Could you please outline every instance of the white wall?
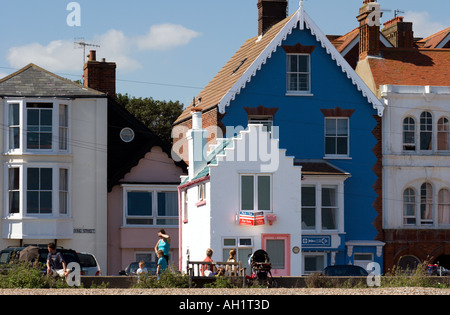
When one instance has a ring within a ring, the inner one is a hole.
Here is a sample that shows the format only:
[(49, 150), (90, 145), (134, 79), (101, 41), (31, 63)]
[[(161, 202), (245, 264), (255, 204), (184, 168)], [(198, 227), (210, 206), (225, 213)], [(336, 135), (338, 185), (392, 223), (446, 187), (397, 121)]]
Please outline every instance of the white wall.
[[(13, 225), (9, 224), (7, 219), (8, 213), (4, 212), (2, 218), (1, 233), (3, 237), (0, 241), (0, 247), (3, 248), (11, 245), (18, 246), (21, 238), (24, 244), (31, 243), (38, 243), (43, 244), (57, 240), (57, 245), (81, 251), (91, 252), (97, 256), (102, 268), (106, 271), (107, 234), (107, 120), (107, 98), (97, 98), (95, 99), (74, 99), (70, 103), (70, 151), (66, 153), (48, 154), (42, 153), (18, 155), (3, 155), (0, 171), (2, 191), (0, 195), (0, 204), (4, 205), (7, 192), (5, 165), (12, 163), (23, 165), (50, 165), (61, 164), (70, 169), (69, 180), (70, 216), (60, 216), (57, 210), (51, 215), (26, 216), (20, 215)], [(5, 238), (8, 233), (5, 228), (17, 225), (18, 227), (11, 239)], [(4, 113), (2, 109), (0, 120), (4, 122)], [(1, 136), (0, 140), (2, 145), (5, 137)], [(39, 99), (43, 102), (55, 100)], [(61, 104), (69, 101), (61, 99)], [(1, 145), (2, 150), (5, 151), (5, 146)], [(53, 207), (59, 207), (54, 203)], [(55, 129), (54, 134), (59, 132)]]
[[(450, 120), (450, 87), (402, 86), (381, 86), (381, 96), (388, 101), (383, 120), (383, 228), (388, 229), (404, 228), (403, 223), (403, 191), (410, 186), (416, 191), (416, 200), (420, 198), (420, 186), (425, 182), (431, 183), (433, 187), (434, 198), (437, 202), (438, 191), (442, 188), (450, 188), (450, 152), (437, 151), (437, 142), (436, 131), (438, 119), (445, 116)], [(425, 111), (429, 111), (433, 117), (433, 151), (419, 151), (420, 114)], [(403, 119), (409, 116), (414, 117), (416, 124), (416, 152), (403, 151)], [(435, 228), (438, 226), (434, 225), (425, 228)], [(409, 225), (407, 228), (418, 228)], [(416, 207), (416, 212), (421, 210)]]
[[(221, 261), (228, 258), (222, 256), (222, 241), (224, 237), (253, 237), (253, 251), (262, 248), (261, 234), (290, 234), (290, 257), (291, 275), (301, 275), (302, 265), (301, 254), (292, 254), (292, 248), (297, 245), (301, 250), (301, 168), (293, 166), (293, 158), (285, 156), (285, 150), (278, 150), (278, 141), (268, 138), (269, 134), (262, 132), (260, 126), (250, 125), (250, 131), (241, 132), (242, 139), (234, 141), (234, 148), (225, 150), (227, 154), (218, 158), (218, 164), (210, 166), (210, 175), (207, 204), (201, 207), (192, 206), (192, 198), (196, 199), (196, 188), (192, 187), (189, 192), (189, 223), (183, 225), (183, 248), (190, 246), (191, 260), (204, 260), (206, 247), (211, 247), (215, 252), (213, 259)], [(271, 198), (273, 213), (277, 215), (277, 220), (271, 227), (266, 220), (266, 225), (258, 226), (245, 226), (237, 224), (236, 220), (240, 207), (240, 174), (272, 174), (272, 194)], [(252, 147), (250, 139), (255, 136), (261, 140), (257, 148)], [(262, 161), (263, 153), (269, 158)], [(263, 146), (269, 144), (268, 148)]]

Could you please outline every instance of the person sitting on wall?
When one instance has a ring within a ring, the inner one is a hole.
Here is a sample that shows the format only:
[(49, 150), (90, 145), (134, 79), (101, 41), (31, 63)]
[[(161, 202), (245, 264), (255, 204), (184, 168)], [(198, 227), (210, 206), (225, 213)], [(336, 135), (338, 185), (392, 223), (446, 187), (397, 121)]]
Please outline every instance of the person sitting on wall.
[(67, 266), (65, 261), (61, 253), (60, 252), (56, 252), (56, 247), (55, 243), (52, 243), (48, 244), (48, 250), (49, 252), (47, 258), (47, 275), (49, 276), (58, 277), (58, 276), (67, 278), (67, 275), (70, 273), (68, 269), (67, 271)]
[(201, 265), (201, 269), (200, 267), (202, 277), (203, 276), (212, 276), (214, 272), (214, 265), (212, 265), (213, 261), (212, 259), (213, 251), (212, 249), (208, 248), (206, 252), (206, 256), (208, 256), (202, 261), (212, 263), (210, 264)]

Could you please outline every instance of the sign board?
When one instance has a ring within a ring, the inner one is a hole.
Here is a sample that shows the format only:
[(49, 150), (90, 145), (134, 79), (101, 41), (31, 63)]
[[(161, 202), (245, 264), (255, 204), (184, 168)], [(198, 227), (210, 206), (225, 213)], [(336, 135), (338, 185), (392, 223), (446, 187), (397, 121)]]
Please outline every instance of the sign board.
[(240, 211), (239, 216), (239, 225), (254, 226), (263, 225), (265, 224), (265, 220), (264, 213), (263, 211)]
[(318, 235), (316, 236), (302, 236), (302, 247), (330, 247), (331, 245), (331, 236), (329, 235)]

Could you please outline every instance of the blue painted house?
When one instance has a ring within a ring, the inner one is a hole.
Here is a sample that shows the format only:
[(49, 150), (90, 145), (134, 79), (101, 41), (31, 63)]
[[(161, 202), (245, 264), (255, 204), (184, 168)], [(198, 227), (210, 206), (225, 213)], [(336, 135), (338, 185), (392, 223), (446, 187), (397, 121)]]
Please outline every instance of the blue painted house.
[(174, 127), (174, 151), (181, 156), (186, 155), (187, 147), (183, 132), (192, 127), (191, 112), (193, 106), (202, 110), (204, 128), (209, 131), (209, 141), (214, 144), (215, 138), (235, 136), (251, 122), (263, 123), (280, 141), (280, 147), (287, 149), (287, 155), (295, 157), (295, 164), (302, 167), (301, 189), (302, 221), (298, 223), (302, 230), (302, 254), (303, 275), (319, 271), (329, 265), (353, 264), (365, 267), (372, 261), (382, 264), (382, 251), (384, 243), (378, 240), (382, 231), (380, 210), (377, 206), (379, 184), (381, 179), (379, 171), (381, 138), (377, 132), (384, 107), (344, 59), (305, 11), (302, 0), (297, 11), (290, 16), (286, 16), (287, 0), (259, 0), (259, 34), (245, 43), (219, 72), (178, 119)]

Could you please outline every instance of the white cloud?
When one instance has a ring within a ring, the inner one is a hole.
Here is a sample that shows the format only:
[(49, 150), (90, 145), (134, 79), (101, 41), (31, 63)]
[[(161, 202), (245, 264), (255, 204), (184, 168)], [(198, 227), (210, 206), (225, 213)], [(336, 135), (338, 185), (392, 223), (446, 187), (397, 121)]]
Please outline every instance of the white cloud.
[(15, 68), (20, 68), (29, 63), (34, 63), (44, 67), (52, 71), (78, 70), (81, 62), (79, 51), (74, 49), (74, 44), (66, 41), (59, 40), (50, 42), (46, 47), (38, 43), (32, 43), (24, 46), (14, 47), (9, 50), (7, 58), (11, 66)]
[(137, 43), (138, 47), (142, 50), (169, 50), (179, 46), (187, 45), (190, 41), (200, 35), (198, 32), (188, 29), (181, 25), (169, 24), (163, 24), (159, 25), (152, 26), (147, 34), (143, 36), (139, 36), (137, 39)]
[(409, 11), (405, 13), (405, 21), (409, 22), (413, 22), (414, 37), (427, 37), (440, 31), (448, 27), (438, 22), (434, 21), (428, 12), (419, 12)]
[[(125, 72), (130, 72), (141, 68), (141, 64), (133, 57), (133, 52), (138, 51), (149, 51), (151, 50), (162, 51), (170, 50), (190, 43), (192, 39), (198, 37), (201, 33), (185, 28), (184, 26), (172, 24), (153, 25), (147, 34), (134, 36), (126, 36), (123, 31), (113, 29), (103, 34), (94, 36), (91, 40), (84, 40), (89, 43), (100, 45), (100, 48), (86, 47), (86, 56), (91, 48), (97, 50), (97, 58), (105, 58), (109, 61), (113, 61), (117, 63), (117, 68)], [(35, 43), (10, 48), (7, 58), (12, 68), (21, 68), (30, 63), (34, 63), (52, 72), (71, 71), (79, 71), (82, 69), (83, 55), (82, 49), (75, 49), (74, 40), (55, 40), (46, 45)]]

